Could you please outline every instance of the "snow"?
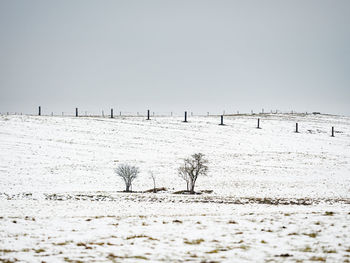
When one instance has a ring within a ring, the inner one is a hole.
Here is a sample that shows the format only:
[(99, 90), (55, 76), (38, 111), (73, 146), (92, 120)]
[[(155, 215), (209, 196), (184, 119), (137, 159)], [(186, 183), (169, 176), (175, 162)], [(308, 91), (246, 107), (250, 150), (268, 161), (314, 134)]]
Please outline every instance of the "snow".
[[(240, 115), (224, 117), (225, 126), (220, 126), (220, 116), (188, 116), (188, 123), (183, 123), (181, 117), (153, 117), (149, 122), (143, 117), (118, 117), (114, 118), (0, 115), (0, 258), (28, 262), (46, 261), (133, 262), (137, 261), (166, 262), (210, 262), (281, 261), (312, 260), (335, 262), (350, 260), (350, 241), (347, 223), (350, 218), (350, 118), (341, 116), (290, 114), (267, 114), (263, 115)], [(209, 160), (209, 176), (198, 178), (196, 190), (213, 190), (212, 194), (193, 196), (171, 194), (187, 186), (176, 174), (182, 159), (196, 152), (203, 152)], [(123, 181), (115, 175), (113, 170), (120, 162), (140, 166), (140, 177), (133, 183), (133, 190), (142, 191), (154, 187), (149, 171), (156, 176), (157, 187), (166, 187), (169, 191), (156, 194), (137, 193), (127, 194), (118, 192), (124, 189)], [(299, 122), (299, 133), (295, 133), (295, 122)], [(335, 127), (335, 137), (331, 137), (331, 126)], [(258, 117), (262, 129), (256, 129)]]

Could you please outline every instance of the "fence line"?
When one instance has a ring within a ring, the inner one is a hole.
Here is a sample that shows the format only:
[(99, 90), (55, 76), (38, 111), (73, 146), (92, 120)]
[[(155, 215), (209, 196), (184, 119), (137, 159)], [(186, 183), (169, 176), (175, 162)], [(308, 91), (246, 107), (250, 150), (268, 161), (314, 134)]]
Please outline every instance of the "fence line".
[[(192, 111), (190, 112), (191, 116), (203, 116), (211, 117), (220, 116), (220, 121), (219, 125), (224, 126), (224, 116), (256, 116), (254, 115), (260, 116), (264, 115), (267, 116), (275, 114), (279, 114), (306, 115), (310, 114), (317, 115), (321, 113), (315, 112), (310, 113), (306, 112), (300, 113), (293, 111), (293, 110), (289, 112), (283, 113), (277, 110), (273, 113), (272, 109), (270, 113), (264, 113), (264, 109), (259, 113), (254, 113), (253, 109), (250, 114), (245, 113), (241, 113), (240, 114), (238, 110), (237, 113), (225, 114), (225, 111), (223, 111), (223, 114), (212, 114), (211, 116), (209, 111), (207, 114), (198, 114), (194, 115)], [(38, 116), (64, 116), (87, 117), (94, 117), (111, 118), (115, 118), (113, 108), (110, 109), (110, 115), (105, 115), (103, 110), (101, 110), (101, 114), (88, 113), (88, 111), (82, 111), (86, 113), (83, 115), (79, 114), (79, 110), (77, 106), (75, 109), (75, 114), (71, 112), (64, 112), (60, 115), (56, 115), (52, 112), (48, 115), (43, 114), (41, 106), (38, 106)], [(133, 112), (119, 111), (119, 117), (146, 117), (147, 115), (147, 120), (151, 120), (151, 111), (147, 110), (146, 114), (142, 114)], [(176, 114), (175, 115), (173, 111), (169, 112), (152, 112), (152, 117), (177, 117), (181, 116)], [(188, 115), (186, 110), (184, 113), (184, 121), (182, 122), (188, 123)], [(299, 124), (295, 122), (295, 133), (299, 133)], [(331, 128), (331, 137), (335, 137), (335, 130), (333, 125)], [(255, 128), (261, 129), (260, 118), (257, 118), (257, 127)], [(6, 112), (7, 115), (18, 115), (19, 113), (15, 112), (15, 113)], [(1, 115), (5, 115), (5, 114), (1, 113)], [(21, 111), (20, 115), (22, 115)]]

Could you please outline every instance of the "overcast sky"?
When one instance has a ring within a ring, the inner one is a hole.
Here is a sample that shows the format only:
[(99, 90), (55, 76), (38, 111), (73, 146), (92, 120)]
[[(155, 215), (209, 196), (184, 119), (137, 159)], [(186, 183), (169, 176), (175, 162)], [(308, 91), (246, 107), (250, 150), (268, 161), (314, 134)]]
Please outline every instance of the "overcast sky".
[(160, 0), (90, 1), (86, 0), (34, 1), (0, 0), (0, 111), (35, 113), (39, 104), (45, 113), (72, 111), (76, 106), (83, 110), (94, 111), (112, 108), (130, 112), (143, 111), (149, 108), (157, 112), (164, 112), (189, 110), (196, 112), (217, 112), (256, 111), (273, 109), (303, 111), (317, 111), (329, 113), (350, 115), (350, 0), (302, 0), (280, 1), (244, 0), (240, 1), (228, 0)]

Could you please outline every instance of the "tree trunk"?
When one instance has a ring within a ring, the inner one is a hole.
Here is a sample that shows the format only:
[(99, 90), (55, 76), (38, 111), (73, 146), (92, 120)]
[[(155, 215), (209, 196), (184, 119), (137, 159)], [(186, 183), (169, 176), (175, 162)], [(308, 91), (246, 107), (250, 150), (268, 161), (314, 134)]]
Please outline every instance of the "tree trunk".
[(126, 192), (130, 192), (130, 185), (126, 185)]
[(190, 194), (194, 194), (195, 193), (194, 190), (195, 185), (196, 184), (192, 183), (191, 184)]

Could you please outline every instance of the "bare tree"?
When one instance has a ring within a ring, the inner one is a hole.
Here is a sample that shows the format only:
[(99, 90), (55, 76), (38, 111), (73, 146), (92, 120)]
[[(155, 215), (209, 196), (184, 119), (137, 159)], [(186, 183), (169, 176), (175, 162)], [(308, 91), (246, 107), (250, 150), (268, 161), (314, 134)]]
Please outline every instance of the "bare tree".
[(189, 158), (184, 159), (184, 163), (178, 169), (178, 173), (180, 177), (186, 181), (187, 185), (187, 189), (191, 194), (195, 194), (194, 189), (196, 181), (199, 175), (207, 175), (208, 169), (208, 165), (207, 167), (208, 160), (204, 158), (204, 154), (200, 153), (195, 153), (197, 154), (194, 154)]
[(149, 174), (153, 182), (153, 192), (156, 193), (156, 178), (153, 172), (151, 171), (149, 171)]
[(137, 178), (137, 177), (139, 173), (139, 168), (135, 166), (133, 166), (126, 164), (120, 164), (115, 170), (116, 174), (121, 177), (124, 181), (125, 182), (126, 190), (124, 191), (128, 192), (132, 191), (132, 181)]

